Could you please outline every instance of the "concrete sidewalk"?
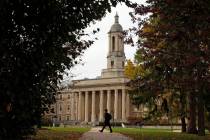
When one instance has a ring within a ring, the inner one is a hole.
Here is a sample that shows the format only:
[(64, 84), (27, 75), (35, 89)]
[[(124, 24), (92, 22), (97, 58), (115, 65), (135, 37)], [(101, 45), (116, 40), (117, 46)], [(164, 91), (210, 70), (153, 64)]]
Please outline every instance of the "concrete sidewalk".
[(104, 132), (100, 132), (98, 131), (102, 128), (100, 127), (96, 127), (92, 128), (89, 132), (84, 133), (82, 137), (78, 140), (132, 140), (132, 139), (125, 136), (121, 134), (117, 133), (111, 133), (107, 130), (105, 128)]

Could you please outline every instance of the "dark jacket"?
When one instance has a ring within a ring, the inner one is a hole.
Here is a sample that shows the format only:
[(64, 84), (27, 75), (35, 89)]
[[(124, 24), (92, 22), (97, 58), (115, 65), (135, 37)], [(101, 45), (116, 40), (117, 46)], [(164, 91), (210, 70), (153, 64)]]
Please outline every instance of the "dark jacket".
[(110, 121), (112, 118), (111, 114), (107, 113), (104, 114), (105, 122), (106, 123), (110, 123)]

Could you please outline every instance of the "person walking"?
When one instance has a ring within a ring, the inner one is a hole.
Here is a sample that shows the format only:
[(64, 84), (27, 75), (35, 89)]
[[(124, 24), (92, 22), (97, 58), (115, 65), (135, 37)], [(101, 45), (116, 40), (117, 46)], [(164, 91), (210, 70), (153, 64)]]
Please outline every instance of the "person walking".
[(112, 118), (111, 114), (109, 113), (108, 112), (106, 108), (104, 111), (105, 112), (104, 115), (104, 124), (102, 129), (98, 131), (103, 132), (103, 131), (107, 125), (108, 127), (109, 125), (110, 133), (112, 133), (112, 129), (111, 126), (110, 121)]

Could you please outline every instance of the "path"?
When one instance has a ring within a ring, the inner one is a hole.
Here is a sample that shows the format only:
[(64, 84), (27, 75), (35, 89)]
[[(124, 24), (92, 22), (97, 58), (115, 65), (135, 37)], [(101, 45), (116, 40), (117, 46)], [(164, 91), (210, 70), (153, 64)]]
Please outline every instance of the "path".
[(102, 133), (98, 131), (102, 128), (96, 127), (92, 128), (89, 132), (84, 133), (82, 137), (78, 140), (132, 140), (132, 139), (125, 136), (121, 134), (117, 133), (111, 133), (105, 129), (103, 133)]

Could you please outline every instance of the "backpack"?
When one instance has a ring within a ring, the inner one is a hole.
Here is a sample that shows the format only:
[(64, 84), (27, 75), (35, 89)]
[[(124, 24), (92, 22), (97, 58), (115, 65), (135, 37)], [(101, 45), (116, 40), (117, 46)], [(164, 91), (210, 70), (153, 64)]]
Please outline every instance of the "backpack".
[(108, 114), (108, 120), (111, 120), (112, 118), (112, 116), (109, 112)]

